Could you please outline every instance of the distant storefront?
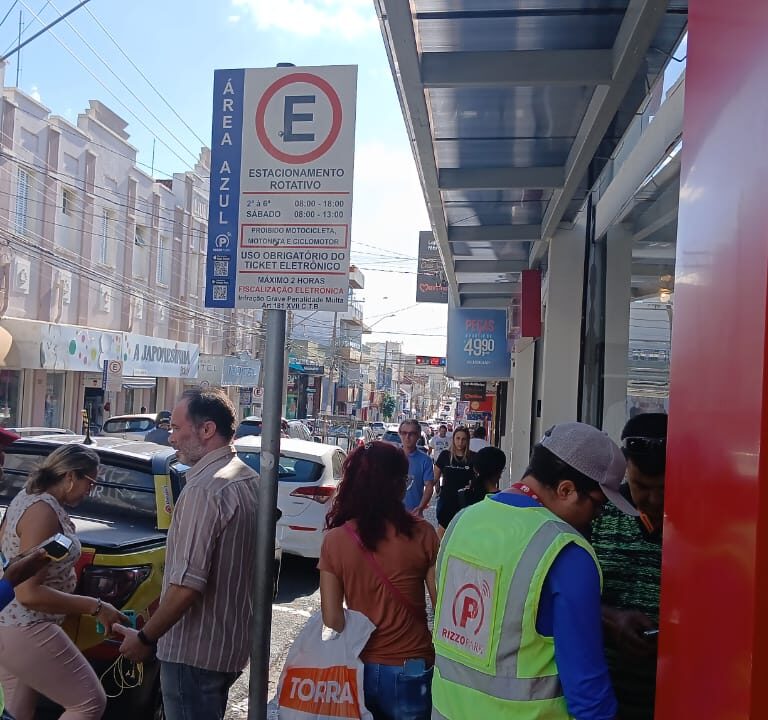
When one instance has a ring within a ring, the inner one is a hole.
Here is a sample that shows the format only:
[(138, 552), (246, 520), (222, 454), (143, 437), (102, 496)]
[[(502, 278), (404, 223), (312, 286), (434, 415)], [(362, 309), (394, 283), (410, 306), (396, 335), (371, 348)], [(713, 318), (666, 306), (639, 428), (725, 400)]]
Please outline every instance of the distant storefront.
[(322, 390), (322, 383), (325, 370), (323, 365), (304, 363), (292, 360), (289, 364), (286, 405), (285, 412), (288, 419), (315, 417), (321, 413), (320, 407)]
[[(87, 408), (92, 424), (100, 426), (108, 415), (137, 411), (143, 406), (150, 410), (159, 410), (172, 403), (183, 380), (197, 378), (199, 361), (199, 347), (195, 344), (123, 332), (11, 318), (0, 319), (0, 421), (5, 427), (28, 425), (80, 429), (82, 408)], [(123, 369), (121, 390), (107, 397), (102, 386), (102, 370), (104, 361), (121, 360)]]

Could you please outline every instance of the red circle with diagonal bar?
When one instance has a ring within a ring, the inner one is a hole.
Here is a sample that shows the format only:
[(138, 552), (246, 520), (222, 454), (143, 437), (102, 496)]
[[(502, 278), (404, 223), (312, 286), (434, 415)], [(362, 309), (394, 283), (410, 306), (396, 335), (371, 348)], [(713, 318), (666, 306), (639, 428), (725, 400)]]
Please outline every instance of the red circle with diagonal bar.
[[(334, 88), (326, 80), (311, 73), (300, 72), (290, 74), (281, 78), (268, 87), (258, 103), (255, 120), (257, 137), (264, 148), (271, 156), (280, 161), (291, 164), (303, 164), (316, 160), (327, 152), (333, 145), (337, 139), (341, 129), (342, 121), (342, 109), (341, 102)], [(315, 149), (310, 152), (299, 155), (293, 155), (279, 150), (268, 137), (264, 121), (267, 107), (269, 103), (278, 91), (292, 83), (304, 83), (313, 85), (326, 95), (331, 106), (332, 114), (332, 121), (330, 130), (324, 141)]]

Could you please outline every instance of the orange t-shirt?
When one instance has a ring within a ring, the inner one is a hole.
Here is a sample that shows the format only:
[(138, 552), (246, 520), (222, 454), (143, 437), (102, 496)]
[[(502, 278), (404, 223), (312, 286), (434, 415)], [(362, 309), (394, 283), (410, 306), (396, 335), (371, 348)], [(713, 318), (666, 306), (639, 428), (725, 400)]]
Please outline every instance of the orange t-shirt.
[(408, 659), (424, 658), (430, 665), (434, 662), (434, 650), (426, 619), (425, 580), (428, 570), (436, 564), (439, 543), (435, 529), (426, 521), (419, 519), (415, 524), (412, 538), (397, 534), (393, 526), (389, 526), (386, 539), (380, 542), (374, 555), (389, 580), (423, 614), (424, 620), (419, 622), (383, 582), (364, 555), (362, 549), (343, 527), (335, 528), (326, 533), (323, 541), (318, 568), (333, 574), (341, 580), (348, 608), (364, 614), (377, 626), (360, 656), (362, 661), (390, 665), (401, 665)]

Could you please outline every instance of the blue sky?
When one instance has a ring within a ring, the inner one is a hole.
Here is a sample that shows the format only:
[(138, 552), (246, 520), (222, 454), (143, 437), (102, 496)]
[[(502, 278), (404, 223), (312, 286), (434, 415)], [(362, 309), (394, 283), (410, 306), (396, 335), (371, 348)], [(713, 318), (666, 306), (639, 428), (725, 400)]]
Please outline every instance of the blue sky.
[[(154, 143), (156, 177), (190, 168), (203, 140), (209, 144), (213, 69), (228, 67), (270, 67), (282, 61), (303, 65), (352, 64), (359, 65), (353, 227), (353, 259), (366, 274), (365, 317), (383, 334), (370, 336), (375, 340), (403, 340), (408, 352), (445, 355), (445, 305), (415, 305), (415, 275), (418, 232), (430, 227), (372, 0), (133, 0), (128, 4), (111, 0), (93, 0), (63, 22), (22, 50), (20, 88), (74, 123), (91, 98), (100, 100), (128, 121), (131, 141), (139, 150), (139, 161), (150, 165)], [(32, 13), (48, 23), (76, 4), (76, 0), (19, 0), (0, 29), (0, 51), (15, 45), (21, 9), (27, 38), (42, 27)], [(185, 122), (180, 121), (151, 87), (138, 74), (98, 24), (97, 19)], [(15, 84), (17, 60), (11, 59), (6, 70), (6, 85)], [(0, 19), (14, 1), (0, 3)], [(70, 47), (72, 55), (54, 36)], [(150, 109), (143, 108), (130, 91)], [(394, 317), (385, 317), (405, 307)]]

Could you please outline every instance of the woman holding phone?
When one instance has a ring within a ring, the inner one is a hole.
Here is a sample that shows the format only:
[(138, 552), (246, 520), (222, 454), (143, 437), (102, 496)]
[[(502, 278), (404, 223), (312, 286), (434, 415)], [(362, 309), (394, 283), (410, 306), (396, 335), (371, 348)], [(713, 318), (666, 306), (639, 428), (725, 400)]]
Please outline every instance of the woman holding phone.
[(81, 445), (67, 444), (55, 449), (30, 477), (25, 487), (10, 503), (3, 522), (0, 549), (7, 558), (12, 559), (40, 545), (61, 532), (71, 543), (68, 553), (16, 588), (16, 598), (0, 612), (0, 679), (6, 695), (6, 708), (18, 720), (33, 720), (38, 692), (65, 708), (61, 720), (97, 720), (102, 717), (106, 706), (106, 697), (98, 678), (86, 659), (60, 626), (66, 615), (91, 615), (106, 627), (128, 620), (117, 609), (97, 598), (75, 595), (76, 577), (75, 566), (80, 557), (81, 547), (72, 521), (64, 508), (76, 506), (88, 495), (97, 481), (99, 457), (93, 450)]

